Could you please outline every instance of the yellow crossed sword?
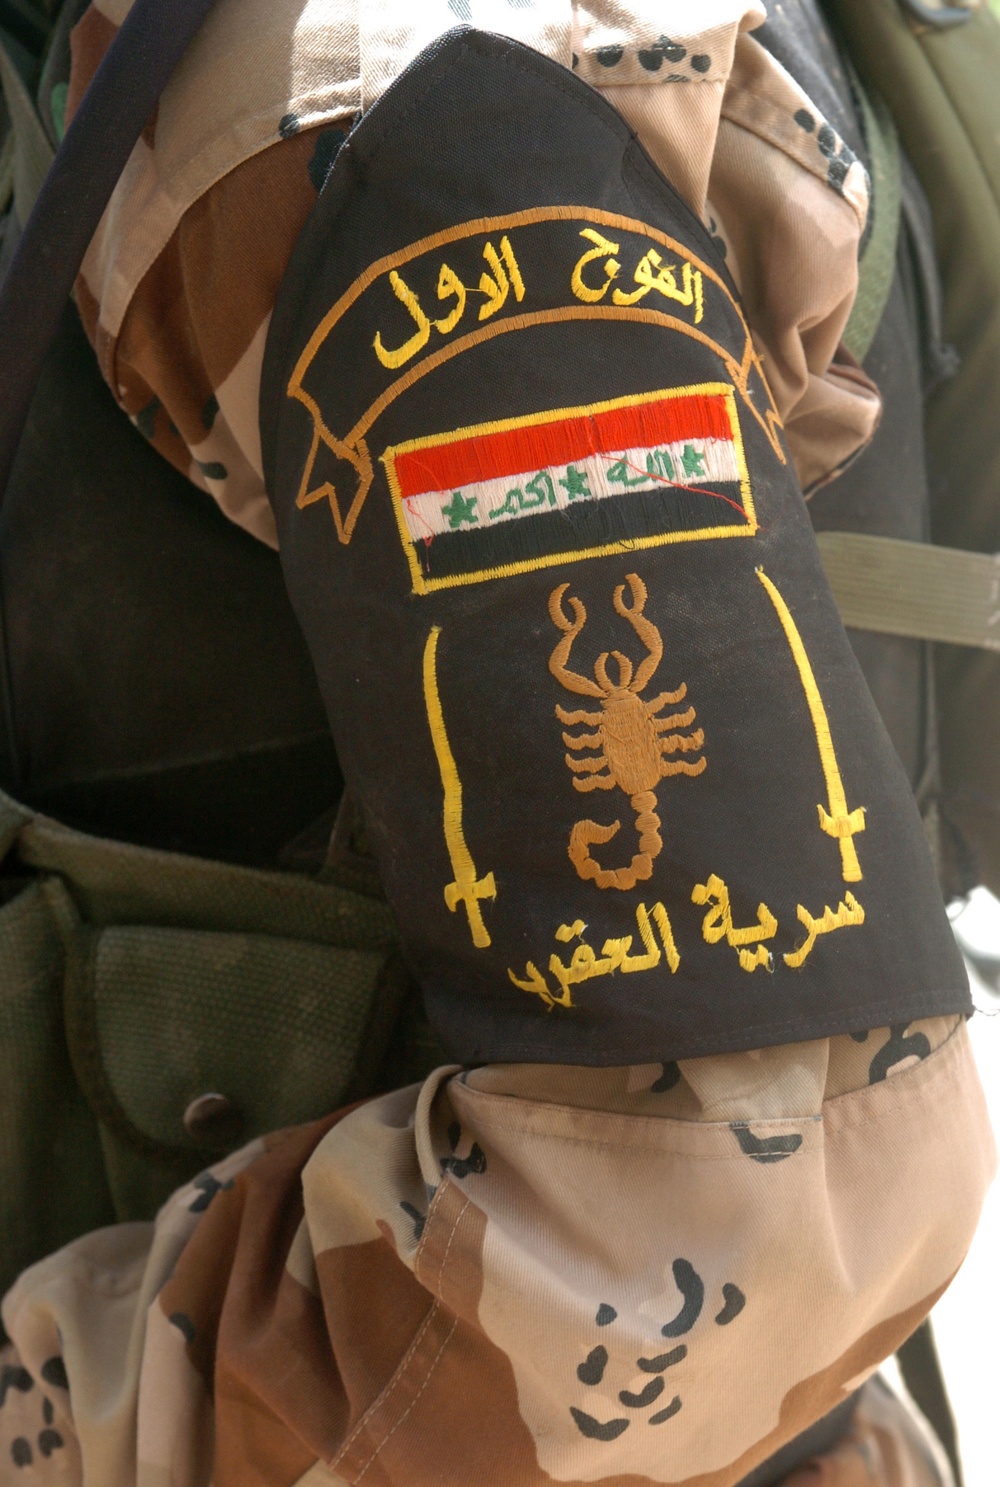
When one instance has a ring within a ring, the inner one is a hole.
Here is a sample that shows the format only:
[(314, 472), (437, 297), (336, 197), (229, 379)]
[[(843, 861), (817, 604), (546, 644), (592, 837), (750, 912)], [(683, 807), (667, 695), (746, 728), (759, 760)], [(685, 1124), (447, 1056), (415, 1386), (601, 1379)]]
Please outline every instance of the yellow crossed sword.
[(429, 634), (423, 656), (423, 679), (426, 708), (444, 793), (443, 820), (444, 835), (455, 877), (444, 889), (445, 902), (450, 912), (455, 912), (460, 902), (464, 903), (474, 944), (478, 949), (487, 947), (492, 943), (480, 910), (479, 900), (497, 897), (493, 871), (480, 880), (464, 837), (462, 821), (462, 787), (445, 728), (437, 681), (436, 660), (440, 626), (433, 626)]
[(829, 812), (821, 804), (817, 805), (820, 827), (824, 832), (838, 841), (842, 860), (842, 875), (845, 882), (860, 882), (863, 876), (852, 835), (865, 829), (865, 808), (861, 807), (849, 812), (831, 735), (827, 715), (803, 641), (790, 612), (778, 589), (759, 567), (757, 575), (772, 601), (794, 657), (811, 714), (827, 788)]

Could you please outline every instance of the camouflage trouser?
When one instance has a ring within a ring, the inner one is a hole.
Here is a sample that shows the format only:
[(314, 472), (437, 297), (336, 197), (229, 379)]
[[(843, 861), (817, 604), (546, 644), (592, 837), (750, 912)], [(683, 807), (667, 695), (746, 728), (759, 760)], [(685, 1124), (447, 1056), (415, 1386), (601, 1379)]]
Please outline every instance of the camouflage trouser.
[(0, 1483), (53, 1479), (110, 1487), (312, 1487), (339, 1481), (376, 1487), (610, 1482), (625, 1487), (678, 1483), (731, 1487), (864, 1384), (851, 1432), (834, 1450), (791, 1474), (796, 1487), (921, 1487), (941, 1481), (917, 1426), (869, 1380), (877, 1366), (921, 1322), (963, 1260), (993, 1168), (993, 1147), (964, 1023), (952, 1016), (879, 1032), (677, 1064), (593, 1070), (524, 1065), (439, 1070), (424, 1083), (244, 1148), (174, 1195), (153, 1225), (124, 1225), (87, 1236), (27, 1272), (4, 1300), (4, 1320), (17, 1352), (5, 1370), (0, 1418)]

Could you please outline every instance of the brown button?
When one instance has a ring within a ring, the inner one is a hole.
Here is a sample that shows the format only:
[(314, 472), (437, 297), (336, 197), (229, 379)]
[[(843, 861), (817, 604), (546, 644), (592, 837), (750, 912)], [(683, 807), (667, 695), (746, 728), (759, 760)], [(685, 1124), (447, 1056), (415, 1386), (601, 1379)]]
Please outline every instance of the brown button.
[(229, 1149), (238, 1142), (243, 1131), (244, 1121), (242, 1114), (231, 1100), (221, 1093), (209, 1092), (194, 1098), (187, 1107), (183, 1116), (183, 1124), (190, 1137), (200, 1146), (215, 1150)]

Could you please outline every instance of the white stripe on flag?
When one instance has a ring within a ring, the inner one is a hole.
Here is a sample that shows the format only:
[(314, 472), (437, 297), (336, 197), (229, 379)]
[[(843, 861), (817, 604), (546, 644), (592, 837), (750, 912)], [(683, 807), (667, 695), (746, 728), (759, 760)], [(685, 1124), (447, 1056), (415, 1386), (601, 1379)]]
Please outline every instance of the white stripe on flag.
[(663, 489), (739, 481), (740, 475), (733, 441), (705, 438), (615, 452), (592, 454), (566, 465), (470, 483), (460, 488), (428, 492), (403, 498), (402, 505), (410, 538), (415, 541), (457, 530), (484, 529), (551, 510), (563, 510), (586, 501), (618, 496), (663, 483)]

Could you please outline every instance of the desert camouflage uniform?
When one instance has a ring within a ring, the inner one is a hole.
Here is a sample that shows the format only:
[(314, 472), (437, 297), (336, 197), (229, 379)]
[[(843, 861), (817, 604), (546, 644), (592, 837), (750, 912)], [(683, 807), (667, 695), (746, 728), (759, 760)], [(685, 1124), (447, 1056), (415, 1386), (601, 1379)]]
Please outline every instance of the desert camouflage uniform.
[[(177, 1192), (153, 1224), (122, 1225), (87, 1236), (28, 1271), (4, 1300), (3, 1320), (18, 1352), (5, 1368), (0, 1426), (0, 1482), (97, 1482), (103, 1487), (291, 1487), (295, 1484), (568, 1483), (690, 1483), (727, 1487), (858, 1387), (923, 1318), (962, 1262), (992, 1170), (992, 1146), (963, 1020), (943, 1017), (898, 1030), (671, 1065), (592, 1070), (529, 1065), (437, 1070), (428, 1080), (319, 1123), (254, 1142)], [(850, 1439), (799, 1483), (909, 1487), (937, 1481), (891, 1404), (869, 1386)]]
[[(89, 1235), (27, 1272), (4, 1301), (4, 1323), (13, 1342), (0, 1382), (0, 1482), (68, 1482), (107, 1487), (318, 1487), (322, 1484), (681, 1483), (728, 1487), (863, 1384), (853, 1428), (837, 1449), (792, 1474), (793, 1487), (919, 1487), (945, 1479), (919, 1432), (870, 1379), (875, 1368), (922, 1320), (962, 1262), (993, 1167), (992, 1141), (962, 1019), (945, 1016), (889, 1030), (676, 1064), (593, 1070), (531, 1064), (440, 1070), (426, 1081), (319, 1124), (255, 1142), (174, 1195), (154, 1225), (131, 1224)], [(630, 5), (333, 4), (326, 0), (220, 0), (144, 132), (86, 260), (77, 298), (112, 390), (143, 433), (237, 522), (272, 544), (275, 530), (262, 479), (256, 403), (270, 311), (289, 255), (346, 129), (433, 36), (459, 19), (510, 32), (599, 86), (725, 247), (806, 489), (832, 476), (870, 437), (880, 413), (877, 390), (838, 345), (854, 297), (868, 189), (864, 171), (804, 94), (750, 34), (765, 14), (756, 0)], [(70, 113), (128, 7), (128, 0), (91, 4), (74, 33)]]

